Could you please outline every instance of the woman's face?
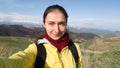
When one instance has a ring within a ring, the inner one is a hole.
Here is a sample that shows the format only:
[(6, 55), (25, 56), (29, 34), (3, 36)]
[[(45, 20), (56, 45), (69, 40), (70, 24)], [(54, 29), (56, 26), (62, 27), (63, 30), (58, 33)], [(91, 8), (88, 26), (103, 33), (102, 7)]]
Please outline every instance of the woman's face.
[(65, 16), (59, 11), (57, 10), (55, 11), (49, 12), (46, 17), (45, 20), (44, 24), (43, 25), (46, 30), (47, 33), (52, 39), (57, 40), (61, 38), (62, 35), (63, 37), (63, 35), (66, 31), (66, 27), (67, 25)]

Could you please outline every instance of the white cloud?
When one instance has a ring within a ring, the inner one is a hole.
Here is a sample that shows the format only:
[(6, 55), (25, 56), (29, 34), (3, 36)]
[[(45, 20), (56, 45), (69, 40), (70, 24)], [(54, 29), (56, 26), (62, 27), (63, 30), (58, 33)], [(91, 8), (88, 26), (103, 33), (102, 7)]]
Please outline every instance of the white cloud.
[(112, 30), (110, 29), (115, 30), (113, 29), (117, 30), (120, 30), (120, 20), (116, 20), (112, 19), (108, 20), (109, 19), (105, 19), (91, 18), (85, 18), (83, 19), (69, 19), (69, 25), (74, 27), (83, 28), (81, 27), (91, 28), (95, 28), (102, 29), (100, 28), (105, 29), (109, 29)]
[[(120, 30), (120, 20), (116, 20), (112, 19), (110, 20), (106, 19), (92, 18), (86, 18), (82, 19), (84, 18), (78, 19), (72, 19), (74, 18), (68, 20), (68, 25), (75, 27), (82, 28), (83, 27), (92, 28), (96, 28), (109, 29), (116, 30)], [(13, 22), (18, 24), (21, 23), (37, 24), (42, 23), (42, 17), (34, 16), (25, 15), (16, 13), (4, 14), (6, 13), (0, 13), (0, 22)]]
[(29, 16), (21, 14), (13, 13), (10, 14), (0, 13), (0, 22), (11, 22), (22, 23), (20, 22), (27, 23), (32, 23), (36, 24), (42, 22), (42, 21), (41, 17), (33, 16)]

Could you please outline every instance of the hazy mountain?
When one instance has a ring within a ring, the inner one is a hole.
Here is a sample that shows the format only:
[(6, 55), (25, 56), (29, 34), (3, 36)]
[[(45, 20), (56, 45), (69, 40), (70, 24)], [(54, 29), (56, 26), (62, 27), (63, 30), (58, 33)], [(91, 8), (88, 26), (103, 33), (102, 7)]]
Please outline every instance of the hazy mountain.
[[(4, 25), (0, 25), (0, 36), (22, 36), (33, 37), (37, 37), (43, 34), (44, 31), (43, 28), (39, 27), (26, 26), (18, 25), (8, 25), (2, 24)], [(98, 35), (91, 33), (78, 33), (70, 31), (69, 30), (70, 37), (75, 40), (81, 42), (78, 40), (82, 39), (86, 40), (93, 39), (95, 37), (100, 37)]]
[(77, 28), (69, 27), (70, 31), (77, 33), (92, 33), (98, 35), (102, 37), (104, 37), (108, 36), (106, 37), (111, 36), (116, 36), (116, 34), (120, 34), (117, 32), (120, 32), (120, 31), (113, 31), (100, 29), (87, 28)]
[(43, 29), (39, 27), (28, 27), (30, 28), (26, 27), (25, 27), (21, 25), (8, 25), (2, 24), (4, 25), (0, 25), (0, 35), (3, 36), (22, 36), (35, 37), (39, 34), (38, 33), (43, 31)]
[(0, 24), (13, 25), (18, 25), (29, 26), (33, 26), (38, 27), (39, 25), (39, 27), (43, 25), (40, 23), (31, 23), (19, 22), (0, 22)]
[[(87, 28), (82, 28), (72, 27), (68, 27), (68, 28), (71, 32), (80, 33), (92, 33), (98, 35), (102, 37), (104, 37), (108, 36), (106, 37), (111, 36), (115, 36), (119, 35), (119, 33), (120, 31), (113, 31), (101, 29)], [(40, 23), (36, 24), (32, 23), (28, 23), (20, 22), (22, 23), (18, 22), (20, 23), (10, 22), (0, 22), (0, 24), (4, 24), (13, 25), (13, 24), (20, 25), (28, 26), (41, 27), (43, 25)]]
[[(0, 36), (25, 36), (34, 38), (39, 36), (43, 35), (44, 31), (44, 29), (40, 27), (27, 26), (17, 25), (9, 25), (3, 24), (1, 25), (0, 26)], [(71, 38), (76, 41), (78, 42), (82, 42), (83, 41), (92, 39), (96, 37), (101, 38), (101, 37), (105, 37), (108, 36), (106, 37), (113, 36), (120, 36), (120, 31), (115, 31), (117, 32), (104, 30), (93, 29), (81, 28), (82, 29), (73, 28), (69, 27), (71, 28), (68, 28), (69, 33)]]

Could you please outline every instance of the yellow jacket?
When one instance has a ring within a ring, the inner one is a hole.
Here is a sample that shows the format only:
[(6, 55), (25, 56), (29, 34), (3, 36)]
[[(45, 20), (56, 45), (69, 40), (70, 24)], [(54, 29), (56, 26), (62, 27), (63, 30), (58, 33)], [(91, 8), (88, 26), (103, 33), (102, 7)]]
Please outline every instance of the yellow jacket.
[[(19, 51), (19, 52), (14, 54), (11, 56), (7, 58), (3, 57), (0, 57), (0, 68), (34, 68), (34, 65), (37, 53), (37, 48), (35, 44), (31, 44), (23, 51)], [(64, 47), (60, 53), (58, 52), (56, 47), (49, 43), (45, 43), (44, 46), (45, 46), (47, 55), (46, 54), (47, 58), (46, 56), (45, 68), (76, 68), (76, 63), (75, 65), (74, 57), (73, 57), (71, 52), (68, 47), (67, 45), (65, 48)], [(80, 49), (79, 44), (78, 46), (75, 42), (75, 46), (77, 47), (79, 58), (80, 58), (78, 64), (79, 65), (78, 68), (82, 68), (81, 55)]]

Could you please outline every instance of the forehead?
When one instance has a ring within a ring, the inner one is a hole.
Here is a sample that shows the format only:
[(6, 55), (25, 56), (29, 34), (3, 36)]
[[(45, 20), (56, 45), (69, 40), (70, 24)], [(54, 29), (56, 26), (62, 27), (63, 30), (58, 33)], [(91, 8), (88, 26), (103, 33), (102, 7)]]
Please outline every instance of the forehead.
[(51, 12), (49, 12), (46, 17), (46, 20), (65, 20), (65, 15), (61, 12), (57, 10)]

